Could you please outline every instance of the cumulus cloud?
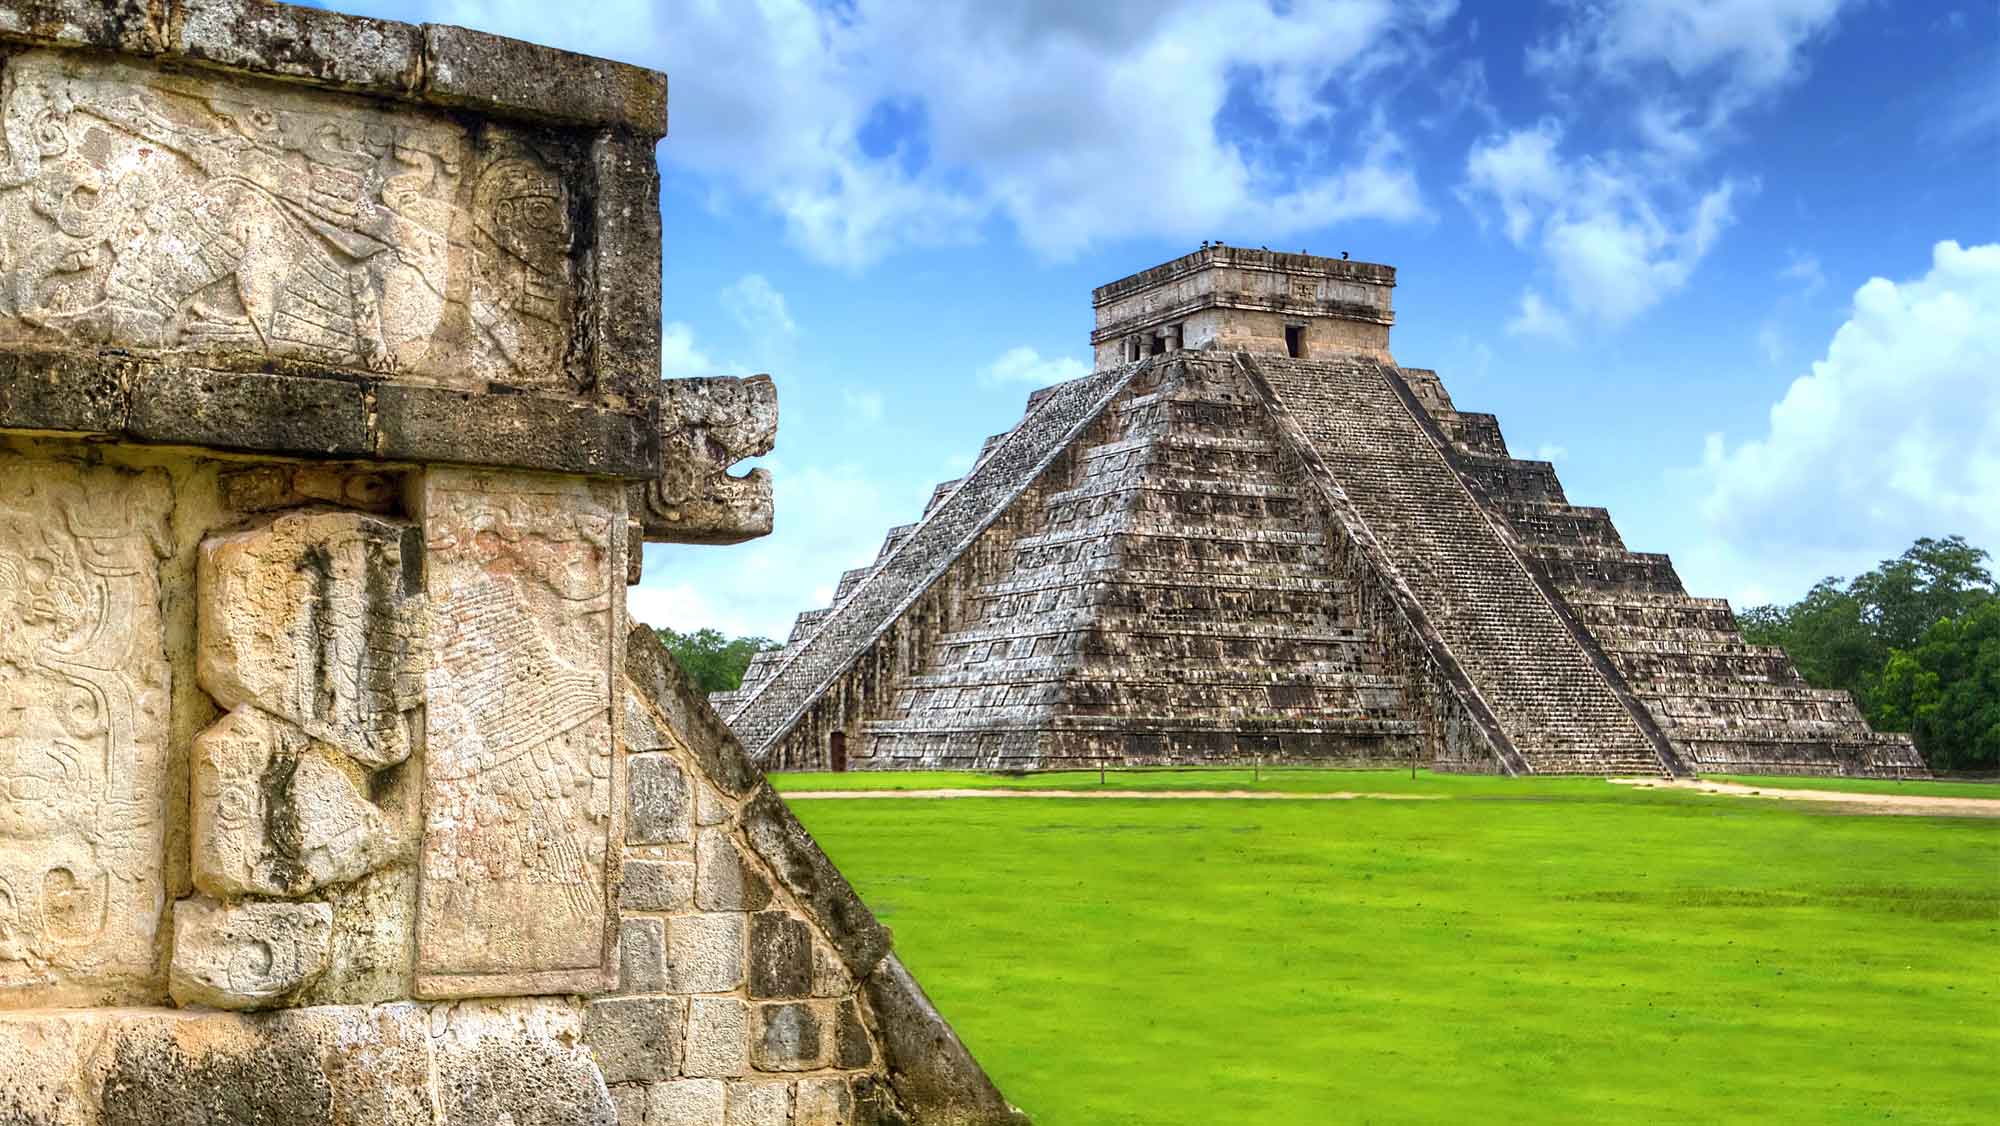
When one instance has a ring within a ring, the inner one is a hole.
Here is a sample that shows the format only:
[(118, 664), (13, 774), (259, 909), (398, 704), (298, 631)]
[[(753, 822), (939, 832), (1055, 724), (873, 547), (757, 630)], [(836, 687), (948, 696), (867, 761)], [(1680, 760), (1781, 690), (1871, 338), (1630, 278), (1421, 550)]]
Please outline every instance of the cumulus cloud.
[(980, 381), (988, 385), (1022, 384), (1039, 387), (1067, 381), (1088, 375), (1091, 369), (1088, 364), (1069, 356), (1043, 357), (1036, 349), (1026, 346), (1017, 346), (1008, 350), (978, 373)]
[(1796, 588), (1824, 573), (1848, 573), (1895, 554), (1920, 535), (1963, 534), (1980, 546), (2000, 547), (2000, 341), (2000, 243), (1968, 247), (1949, 241), (1936, 244), (1929, 272), (1902, 283), (1876, 277), (1855, 292), (1848, 320), (1836, 331), (1826, 351), (1771, 409), (1766, 433), (1733, 446), (1719, 433), (1708, 436), (1698, 473), (1699, 513), (1716, 538), (1766, 571), (1763, 587)]
[[(1508, 240), (1538, 252), (1562, 292), (1565, 310), (1604, 325), (1620, 325), (1682, 288), (1733, 218), (1738, 182), (1726, 179), (1677, 204), (1672, 183), (1662, 182), (1643, 162), (1616, 154), (1570, 157), (1561, 152), (1564, 128), (1552, 119), (1476, 142), (1468, 156), (1462, 196), (1471, 206), (1496, 212)], [(1558, 336), (1568, 320), (1532, 289), (1523, 296), (1519, 313), (1508, 325), (1509, 332)]]
[(638, 0), (562, 6), (539, 0), (344, 0), (342, 5), (455, 22), (662, 67), (673, 76), (674, 131), (664, 157), (774, 211), (797, 246), (820, 261), (860, 267), (903, 249), (971, 241), (998, 219), (1046, 257), (1065, 258), (1098, 243), (1137, 235), (1190, 241), (1244, 230), (1266, 239), (1353, 219), (1413, 220), (1426, 214), (1414, 173), (1379, 104), (1407, 84), (1406, 67), (1427, 58), (1456, 6), (1453, 0), (1299, 0), (1279, 5), (1266, 0), (1040, 0), (998, 5), (971, 0), (769, 0), (665, 6)]
[(692, 327), (684, 322), (675, 321), (663, 324), (661, 348), (663, 378), (687, 378), (724, 374), (720, 366), (714, 361), (696, 344)]

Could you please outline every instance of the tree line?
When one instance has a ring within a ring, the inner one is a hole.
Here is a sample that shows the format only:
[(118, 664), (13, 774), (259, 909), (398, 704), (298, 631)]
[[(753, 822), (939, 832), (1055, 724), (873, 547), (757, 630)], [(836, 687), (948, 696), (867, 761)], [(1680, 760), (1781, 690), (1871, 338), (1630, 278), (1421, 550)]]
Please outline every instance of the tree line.
[(1902, 555), (1850, 580), (1825, 577), (1795, 604), (1757, 606), (1737, 614), (1746, 641), (1784, 646), (1806, 681), (1816, 687), (1847, 689), (1876, 730), (1910, 733), (1932, 769), (1942, 771), (2000, 771), (2000, 590), (1986, 564), (1990, 555), (1957, 535), (1942, 539), (1920, 538)]
[(718, 630), (706, 628), (686, 633), (660, 627), (655, 633), (702, 693), (732, 691), (739, 687), (748, 666), (758, 652), (778, 648), (778, 643), (763, 637), (728, 638)]

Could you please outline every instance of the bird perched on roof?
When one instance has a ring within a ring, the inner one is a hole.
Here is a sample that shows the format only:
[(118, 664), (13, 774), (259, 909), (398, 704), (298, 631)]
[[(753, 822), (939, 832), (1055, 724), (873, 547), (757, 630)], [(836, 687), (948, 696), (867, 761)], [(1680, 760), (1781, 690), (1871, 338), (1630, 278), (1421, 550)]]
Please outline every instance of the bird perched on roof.
[(1341, 253), (1341, 258), (1344, 262), (1349, 259), (1349, 253), (1344, 250)]

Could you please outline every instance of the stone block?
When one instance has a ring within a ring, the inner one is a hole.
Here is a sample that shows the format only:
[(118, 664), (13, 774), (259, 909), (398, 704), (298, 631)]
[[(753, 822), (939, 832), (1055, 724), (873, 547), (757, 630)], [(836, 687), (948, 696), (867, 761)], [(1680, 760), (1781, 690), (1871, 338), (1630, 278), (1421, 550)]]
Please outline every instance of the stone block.
[(868, 1003), (882, 1037), (883, 1062), (899, 1099), (919, 1115), (934, 1114), (946, 1121), (1007, 1123), (1026, 1122), (1007, 1102), (894, 953), (889, 955), (864, 982)]
[(170, 708), (174, 688), (162, 618), (161, 558), (169, 551), (169, 518), (175, 503), (167, 476), (0, 455), (0, 767), (6, 791), (0, 805), (0, 996), (7, 1005), (138, 1003), (157, 997), (156, 937), (167, 892), (164, 812), (173, 808), (169, 778)]
[[(541, 1123), (568, 1126), (620, 1126), (591, 1049), (583, 1043), (582, 1021), (573, 1002), (540, 998), (521, 1000), (477, 1000), (431, 1010), (431, 1047), (435, 1060), (439, 1123)], [(364, 1116), (346, 1120), (357, 1124), (373, 1120)]]
[(661, 219), (655, 139), (614, 130), (601, 133), (593, 140), (590, 156), (595, 238), (591, 251), (590, 278), (594, 287), (591, 368), (601, 399), (640, 413), (655, 408), (661, 395)]
[(792, 1126), (855, 1126), (855, 1103), (849, 1080), (839, 1077), (801, 1078), (796, 1084)]
[(665, 844), (689, 842), (693, 838), (690, 824), (691, 789), (687, 774), (669, 754), (629, 754), (627, 759), (628, 793), (627, 844)]
[(652, 1126), (716, 1126), (724, 1120), (726, 1097), (726, 1083), (716, 1079), (684, 1079), (656, 1085), (649, 1090), (647, 1125)]
[(620, 939), (621, 993), (655, 993), (665, 991), (667, 986), (665, 924), (660, 918), (629, 918), (622, 919)]
[(854, 981), (837, 955), (823, 943), (815, 941), (813, 951), (812, 980), (812, 995), (821, 998), (845, 997), (854, 991)]
[(758, 911), (770, 903), (772, 894), (769, 882), (747, 862), (742, 848), (728, 829), (703, 829), (697, 834), (696, 857), (697, 871), (696, 904), (703, 911)]
[(617, 997), (588, 1001), (583, 1024), (583, 1035), (608, 1083), (651, 1082), (675, 1076), (680, 1064), (679, 1042), (686, 1011), (684, 1000), (672, 997)]
[(162, 0), (12, 0), (0, 8), (0, 38), (68, 47), (84, 47), (146, 55), (158, 54), (163, 48), (166, 5)]
[(424, 823), (417, 945), (420, 997), (603, 992), (616, 987), (618, 922), (614, 906), (625, 806), (612, 722), (622, 713), (622, 655), (610, 642), (623, 631), (624, 534), (623, 489), (614, 484), (522, 474), (431, 468), (424, 475), (425, 588), (431, 611), (431, 656), (425, 687)]
[(772, 485), (768, 470), (754, 469), (740, 477), (727, 472), (735, 464), (771, 451), (779, 424), (776, 387), (767, 375), (747, 378), (721, 377), (667, 380), (661, 407), (663, 437), (661, 476), (643, 489), (634, 489), (634, 509), (648, 541), (729, 544), (770, 534), (773, 526)]
[(827, 1066), (832, 1056), (832, 1038), (824, 1012), (811, 1002), (778, 1002), (755, 1004), (750, 1040), (752, 1064), (760, 1071), (793, 1072), (814, 1070)]
[(727, 1110), (723, 1120), (724, 1126), (788, 1126), (791, 1120), (791, 1085), (783, 1082), (734, 1082), (729, 1085)]
[[(390, 460), (443, 461), (590, 476), (649, 477), (658, 472), (659, 444), (657, 432), (644, 414), (610, 410), (572, 399), (535, 395), (494, 396), (467, 389), (381, 384), (374, 393), (375, 424), (373, 456)], [(533, 377), (524, 371), (513, 377), (529, 384), (548, 384), (542, 390), (572, 391), (574, 380), (560, 368), (541, 367)], [(511, 373), (494, 372), (496, 379)]]
[(813, 990), (813, 937), (808, 924), (783, 911), (764, 911), (752, 916), (749, 935), (749, 994), (755, 999), (790, 999), (807, 997)]
[(243, 903), (229, 906), (205, 899), (189, 899), (174, 904), (174, 942), (169, 981), (170, 994), (178, 1004), (237, 1010), (278, 1006), (320, 977), (329, 962), (333, 914), (327, 903)]
[(415, 89), (422, 70), (422, 29), (410, 24), (350, 16), (317, 8), (258, 0), (178, 0), (178, 17), (172, 30), (171, 50), (182, 57), (211, 65), (394, 96), (409, 96)]
[(667, 76), (638, 67), (445, 25), (424, 26), (426, 63), (424, 97), (441, 104), (470, 106), (559, 123), (616, 126), (656, 139), (666, 133)]
[(701, 827), (719, 826), (729, 823), (736, 815), (736, 805), (711, 787), (704, 784), (698, 787), (696, 810), (696, 824)]
[(744, 915), (733, 913), (679, 915), (668, 921), (668, 981), (670, 990), (679, 993), (712, 993), (733, 991), (743, 985), (745, 974), (746, 927)]
[(744, 1075), (749, 1071), (748, 1031), (748, 1007), (742, 1000), (731, 997), (696, 997), (688, 1000), (689, 1014), (687, 1037), (682, 1062), (682, 1074), (698, 1078), (730, 1078)]
[(368, 767), (383, 767), (403, 761), (411, 753), (415, 709), (422, 700), (425, 638), (422, 543), (415, 526), (361, 512), (288, 512), (257, 529), (209, 538), (202, 545), (197, 581), (198, 669), (203, 689), (229, 709), (252, 706), (283, 719)]
[(834, 1066), (844, 1069), (860, 1070), (869, 1067), (874, 1063), (874, 1048), (872, 1039), (861, 1015), (860, 1007), (855, 1000), (849, 998), (840, 1001), (835, 1007)]
[(647, 1123), (648, 1085), (639, 1083), (611, 1084), (608, 1089), (619, 1126), (643, 1126)]
[(195, 739), (192, 769), (191, 849), (194, 882), (203, 892), (221, 898), (300, 895), (331, 884), (351, 882), (396, 857), (397, 843), (381, 812), (364, 795), (365, 776), (351, 760), (309, 739), (299, 728), (248, 705), (231, 712)]
[(633, 911), (683, 912), (692, 909), (695, 883), (695, 866), (692, 862), (627, 859), (621, 867), (621, 908)]
[[(373, 453), (364, 387), (352, 381), (302, 376), (208, 370), (177, 364), (148, 363), (135, 366), (126, 431), (135, 440), (316, 456), (366, 457)], [(142, 348), (151, 337), (131, 341)]]

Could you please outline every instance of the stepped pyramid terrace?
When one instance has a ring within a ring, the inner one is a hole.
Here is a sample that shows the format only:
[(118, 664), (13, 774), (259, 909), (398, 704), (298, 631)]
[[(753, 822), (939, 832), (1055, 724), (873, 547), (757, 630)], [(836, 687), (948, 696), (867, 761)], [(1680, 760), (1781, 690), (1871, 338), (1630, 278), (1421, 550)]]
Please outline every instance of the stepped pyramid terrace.
[(938, 485), (918, 522), (888, 530), (875, 561), (842, 575), (831, 606), (802, 613), (784, 647), (757, 656), (739, 689), (710, 698), (757, 762), (769, 769), (1042, 768), (1261, 761), (1534, 774), (1802, 773), (1904, 776), (1926, 772), (1907, 737), (1872, 732), (1847, 694), (1809, 687), (1781, 649), (1746, 644), (1727, 602), (1689, 594), (1666, 555), (1630, 550), (1604, 509), (1571, 503), (1551, 463), (1512, 457), (1494, 416), (1457, 408), (1438, 373), (1399, 365), (1390, 353), (1392, 266), (1216, 245), (1096, 289), (1093, 374), (1033, 393), (1018, 425), (989, 439), (966, 477)]

